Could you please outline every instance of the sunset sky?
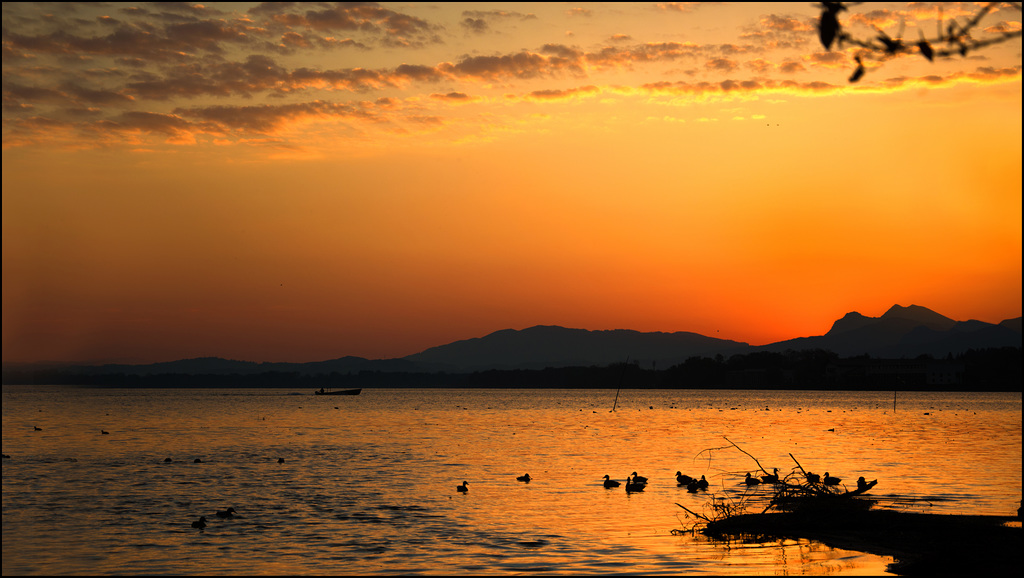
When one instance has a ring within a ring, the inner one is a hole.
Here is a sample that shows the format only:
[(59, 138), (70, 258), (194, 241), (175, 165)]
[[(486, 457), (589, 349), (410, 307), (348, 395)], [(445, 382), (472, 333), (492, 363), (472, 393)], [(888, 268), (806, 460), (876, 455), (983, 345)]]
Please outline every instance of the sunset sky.
[[(3, 3), (3, 361), (150, 362), (209, 356), (255, 361), (319, 361), (348, 355), (388, 359), (503, 329), (550, 325), (596, 330), (689, 331), (755, 345), (827, 332), (834, 320), (853, 310), (877, 318), (894, 304), (925, 306), (953, 319), (997, 322), (1022, 315), (1021, 37), (930, 62), (917, 53), (882, 60), (865, 55), (863, 79), (851, 84), (857, 46), (823, 48), (815, 28), (821, 10), (814, 3), (367, 3), (88, 3)], [(838, 17), (855, 38), (935, 36), (952, 20), (964, 26), (979, 5), (957, 2), (936, 4), (870, 3), (853, 6)], [(971, 33), (976, 40), (1021, 30), (1021, 11), (1008, 5), (986, 15)]]

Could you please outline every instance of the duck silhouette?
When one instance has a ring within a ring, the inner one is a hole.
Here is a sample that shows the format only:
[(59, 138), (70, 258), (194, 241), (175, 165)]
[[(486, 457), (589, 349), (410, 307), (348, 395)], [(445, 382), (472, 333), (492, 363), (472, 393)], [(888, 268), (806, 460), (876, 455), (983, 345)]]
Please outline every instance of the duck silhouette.
[(750, 472), (746, 472), (745, 483), (748, 486), (752, 486), (760, 484), (762, 482), (756, 478), (751, 476)]
[(833, 486), (837, 485), (841, 482), (841, 478), (830, 476), (829, 472), (826, 472), (823, 481), (824, 485), (829, 486)]
[(637, 472), (635, 471), (631, 474), (632, 476), (634, 481), (640, 483), (645, 484), (649, 481), (647, 477), (638, 476)]
[(820, 482), (820, 475), (810, 472), (806, 472), (805, 476), (809, 484), (816, 484)]
[(459, 492), (464, 493), (468, 492), (468, 482), (464, 481), (463, 481), (461, 485), (457, 486), (456, 489)]
[(625, 486), (625, 490), (627, 493), (634, 492), (640, 492), (644, 490), (646, 483), (638, 481), (634, 478), (631, 480), (628, 476)]
[(229, 518), (233, 517), (233, 516), (236, 511), (233, 507), (230, 507), (225, 510), (216, 512), (216, 516), (220, 518)]
[(694, 479), (687, 475), (683, 474), (679, 471), (676, 472), (676, 477), (678, 485), (683, 486), (688, 484), (694, 481)]
[(32, 426), (34, 427), (34, 431), (42, 431), (42, 428), (41, 428), (37, 426)]
[(104, 435), (109, 435), (109, 432), (101, 429), (101, 434)]
[(205, 516), (199, 518), (199, 520), (192, 522), (191, 527), (196, 528), (202, 529), (206, 527), (206, 520)]
[(604, 481), (603, 484), (605, 488), (614, 488), (620, 486), (620, 482), (615, 480), (611, 480), (609, 475), (606, 474), (604, 477)]
[(760, 478), (762, 483), (766, 483), (766, 484), (770, 483), (774, 484), (779, 482), (778, 469), (773, 467), (773, 474), (761, 476)]
[(285, 462), (285, 460), (282, 456), (281, 458), (279, 458), (277, 463), (281, 464)]
[(700, 479), (696, 482), (699, 489), (703, 490), (707, 490), (709, 486), (709, 482), (706, 480), (705, 475), (702, 475)]
[(526, 474), (522, 476), (518, 476), (516, 479), (521, 482), (530, 482), (531, 480), (532, 479), (528, 473), (526, 473)]
[(864, 476), (860, 476), (857, 481), (858, 490), (863, 491), (867, 491), (877, 483), (877, 480), (873, 480), (872, 482), (867, 482)]

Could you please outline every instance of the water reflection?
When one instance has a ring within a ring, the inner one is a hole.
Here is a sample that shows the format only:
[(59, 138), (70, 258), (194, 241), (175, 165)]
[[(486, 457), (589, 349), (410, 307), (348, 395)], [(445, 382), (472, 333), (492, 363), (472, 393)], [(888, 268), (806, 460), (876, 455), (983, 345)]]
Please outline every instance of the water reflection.
[[(743, 474), (753, 470), (751, 459), (726, 443), (727, 436), (771, 470), (792, 471), (794, 455), (809, 470), (881, 480), (874, 494), (885, 507), (925, 508), (933, 512), (1012, 513), (1020, 500), (1021, 397), (945, 394), (902, 400), (897, 415), (891, 413), (891, 400), (867, 393), (801, 393), (624, 391), (614, 412), (607, 391), (463, 390), (365, 390), (361, 396), (337, 398), (255, 390), (60, 390), (59, 394), (4, 387), (3, 412), (3, 474), (4, 574), (61, 573), (379, 574), (556, 573), (731, 574), (803, 573), (876, 574), (891, 560), (833, 549), (809, 541), (717, 544), (671, 531), (684, 527), (678, 504), (701, 511), (711, 494), (755, 507), (765, 491), (743, 485)], [(936, 489), (929, 476), (939, 462), (948, 476), (972, 476), (981, 481), (968, 487)], [(635, 471), (651, 479), (642, 493), (604, 487), (604, 474), (621, 481)], [(677, 484), (676, 471), (710, 480), (708, 492), (691, 493)], [(465, 479), (471, 490), (462, 496), (454, 488)], [(199, 516), (207, 516), (207, 528), (190, 527)], [(237, 511), (230, 519), (215, 516), (230, 506)], [(530, 471), (529, 484), (515, 479)]]

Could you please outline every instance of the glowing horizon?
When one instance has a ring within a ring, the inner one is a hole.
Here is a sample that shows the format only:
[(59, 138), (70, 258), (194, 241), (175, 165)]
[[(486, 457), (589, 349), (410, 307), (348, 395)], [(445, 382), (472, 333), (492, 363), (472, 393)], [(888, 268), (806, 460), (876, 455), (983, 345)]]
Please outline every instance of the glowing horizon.
[[(953, 319), (996, 323), (1021, 316), (1021, 69), (1019, 37), (970, 54), (928, 62), (918, 54), (872, 63), (859, 83), (849, 83), (855, 47), (825, 51), (817, 39), (815, 5), (784, 3), (292, 5), (237, 3), (178, 5), (5, 4), (3, 146), (3, 361), (161, 361), (197, 357), (306, 362), (347, 356), (387, 359), (500, 330), (550, 325), (593, 330), (686, 331), (758, 345), (827, 332), (833, 321), (852, 311), (876, 318), (894, 305), (921, 305)], [(860, 37), (904, 26), (907, 40), (937, 28), (937, 14), (916, 4), (882, 3), (868, 11), (854, 7), (841, 18)], [(984, 17), (978, 35), (1020, 30), (1020, 10), (1006, 6)], [(945, 5), (944, 19), (965, 22), (976, 6)]]

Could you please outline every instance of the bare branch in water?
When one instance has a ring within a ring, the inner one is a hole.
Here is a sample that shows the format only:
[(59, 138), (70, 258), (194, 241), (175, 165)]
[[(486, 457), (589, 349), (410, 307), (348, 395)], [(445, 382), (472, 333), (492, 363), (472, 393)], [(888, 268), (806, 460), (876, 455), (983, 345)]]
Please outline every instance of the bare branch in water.
[(723, 438), (727, 441), (734, 447), (741, 452), (747, 455), (757, 463), (759, 469), (766, 474), (770, 474), (760, 463), (757, 458), (752, 455), (741, 448), (733, 442), (726, 437), (724, 435)]

